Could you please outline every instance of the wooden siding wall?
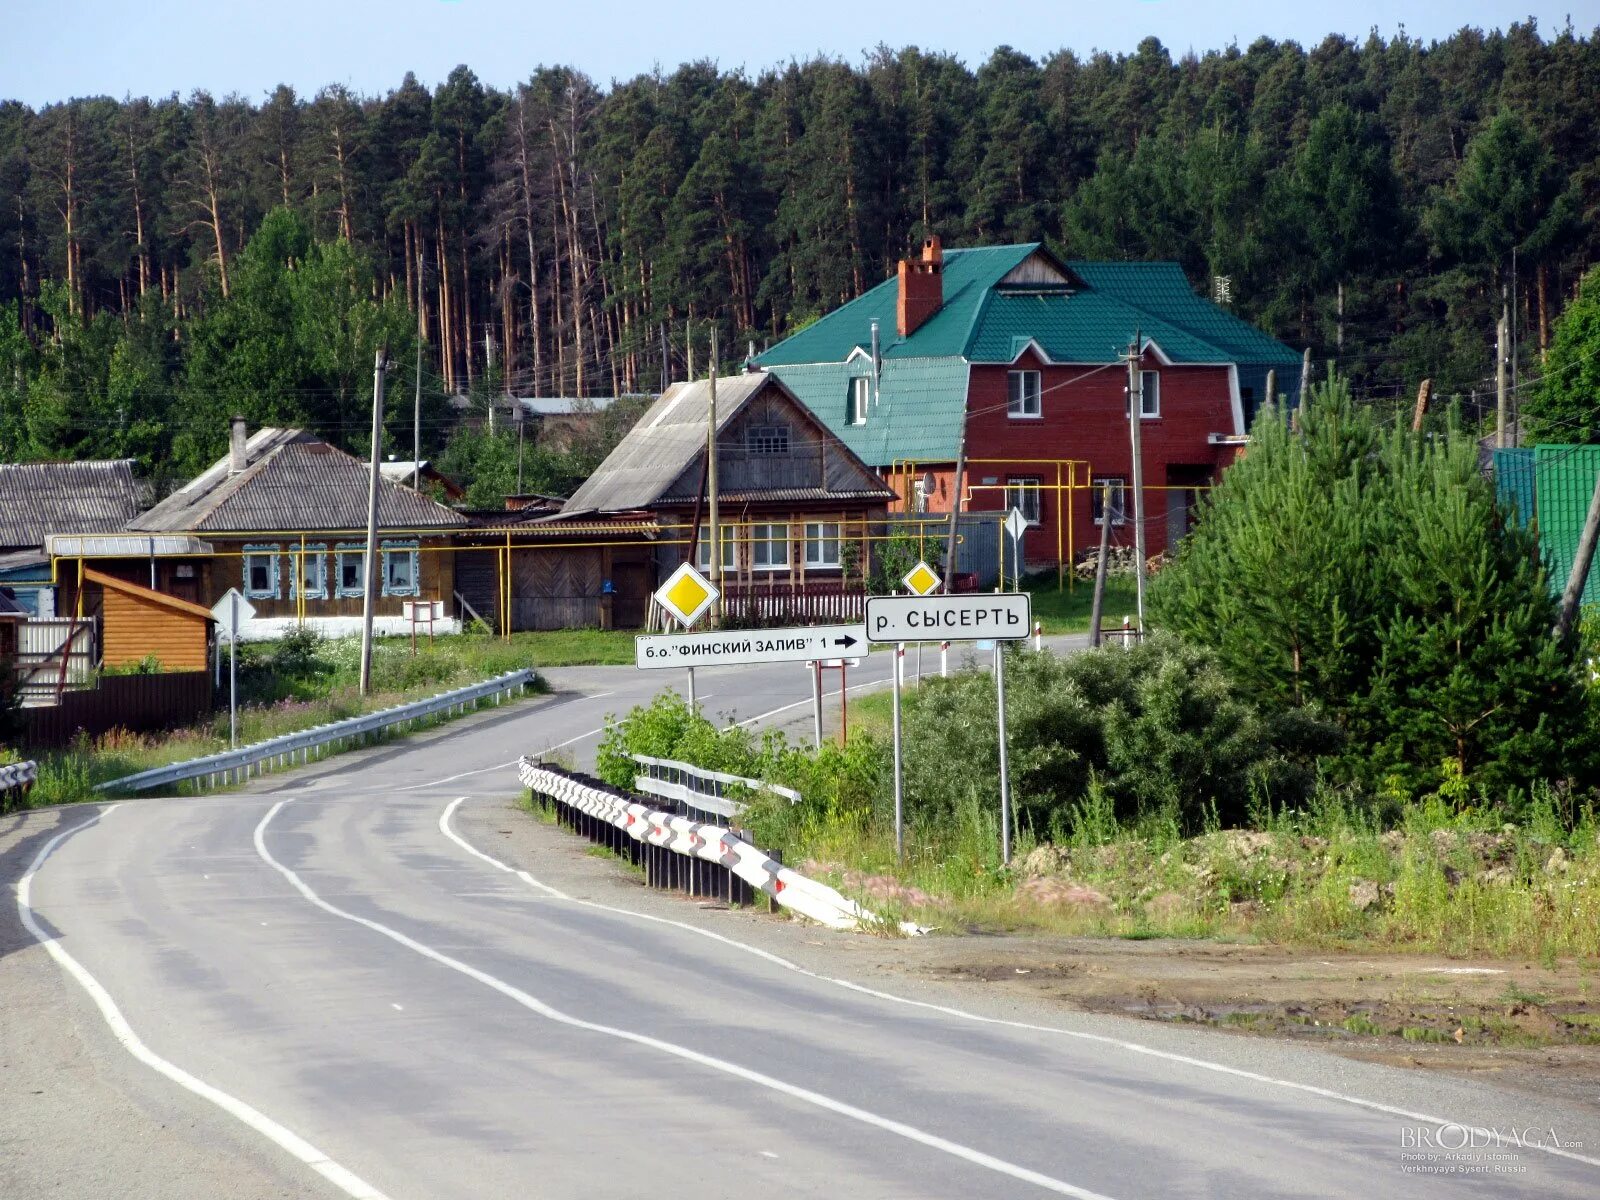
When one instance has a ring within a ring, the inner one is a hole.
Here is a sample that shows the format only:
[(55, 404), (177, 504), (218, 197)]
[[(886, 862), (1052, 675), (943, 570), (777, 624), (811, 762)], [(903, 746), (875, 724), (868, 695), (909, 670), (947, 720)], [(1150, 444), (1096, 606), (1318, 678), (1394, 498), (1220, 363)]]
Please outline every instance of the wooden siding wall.
[(208, 665), (209, 621), (199, 615), (179, 611), (143, 597), (106, 586), (102, 598), (103, 628), (102, 660), (105, 666), (113, 667), (137, 663), (147, 657), (155, 657), (165, 669), (173, 671), (204, 671)]
[[(298, 538), (251, 538), (236, 542), (227, 542), (211, 539), (220, 556), (213, 559), (209, 582), (210, 592), (199, 602), (208, 606), (216, 602), (231, 587), (243, 588), (243, 558), (239, 556), (246, 546), (273, 545), (280, 546), (278, 598), (249, 598), (259, 618), (298, 617), (300, 607), (291, 584), (298, 567), (300, 543)], [(454, 612), (455, 558), (453, 544), (441, 539), (419, 538), (419, 595), (414, 598), (444, 600), (447, 613)], [(362, 541), (361, 536), (341, 537), (320, 534), (306, 539), (308, 554), (312, 545), (325, 544), (327, 599), (306, 598), (305, 617), (361, 617), (362, 597), (337, 596), (337, 545)], [(382, 595), (381, 580), (375, 596), (375, 616), (402, 616), (404, 597)], [(384, 540), (413, 540), (387, 537), (380, 532), (379, 570)]]

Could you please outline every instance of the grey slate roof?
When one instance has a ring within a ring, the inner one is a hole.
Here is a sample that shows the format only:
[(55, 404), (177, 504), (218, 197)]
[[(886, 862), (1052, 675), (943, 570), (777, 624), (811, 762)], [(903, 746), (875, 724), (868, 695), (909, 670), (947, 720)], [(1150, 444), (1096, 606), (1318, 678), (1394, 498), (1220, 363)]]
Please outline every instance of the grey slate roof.
[[(706, 445), (710, 382), (701, 380), (671, 385), (634, 426), (590, 478), (583, 483), (560, 510), (563, 517), (593, 513), (637, 512), (655, 505), (683, 503), (685, 471), (693, 470)], [(764, 392), (775, 395), (835, 448), (826, 455), (827, 478), (820, 487), (800, 489), (784, 485), (775, 477), (752, 480), (758, 490), (742, 489), (738, 495), (749, 500), (826, 499), (886, 500), (894, 495), (874, 472), (772, 372), (758, 371), (718, 379), (718, 442), (747, 406)]]
[[(246, 442), (246, 469), (232, 474), (227, 456), (125, 527), (135, 531), (212, 533), (266, 533), (365, 529), (369, 471), (367, 463), (295, 429), (262, 428)], [(467, 523), (461, 515), (410, 489), (383, 478), (380, 471), (378, 523), (383, 530), (453, 529)]]
[(133, 475), (132, 460), (120, 460), (0, 465), (0, 548), (42, 547), (50, 534), (95, 533), (119, 529), (142, 508), (142, 490)]
[[(562, 513), (613, 512), (643, 509), (655, 502), (706, 445), (709, 404), (709, 380), (672, 384), (633, 427), (590, 478), (581, 485), (563, 507)], [(771, 377), (764, 371), (718, 379), (718, 428), (720, 433), (744, 405)]]

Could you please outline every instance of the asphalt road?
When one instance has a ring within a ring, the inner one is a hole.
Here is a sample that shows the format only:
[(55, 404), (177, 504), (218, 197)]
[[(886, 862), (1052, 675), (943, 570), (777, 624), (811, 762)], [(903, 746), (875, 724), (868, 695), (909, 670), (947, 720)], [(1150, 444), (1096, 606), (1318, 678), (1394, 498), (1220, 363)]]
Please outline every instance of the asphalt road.
[[(868, 940), (648, 892), (553, 828), (506, 810), (519, 754), (560, 749), (588, 763), (606, 712), (621, 712), (673, 679), (618, 667), (549, 672), (559, 694), (227, 794), (25, 814), (0, 832), (6, 882), (19, 885), (18, 925), (0, 940), (0, 1004), (11, 1027), (0, 1046), (0, 1196), (660, 1197), (785, 1196), (956, 1197), (1040, 1195), (1151, 1197), (1593, 1196), (1600, 1192), (1600, 1122), (1595, 1111), (1334, 1058), (1269, 1042), (1011, 1005), (1002, 1010), (935, 984), (869, 979), (851, 968), (852, 949)], [(802, 724), (809, 719), (808, 676), (799, 666), (701, 671), (700, 701), (730, 720)], [(883, 682), (889, 657), (880, 653), (851, 674), (853, 687)], [(1499, 1130), (1499, 1146), (1468, 1129), (1442, 1121)]]

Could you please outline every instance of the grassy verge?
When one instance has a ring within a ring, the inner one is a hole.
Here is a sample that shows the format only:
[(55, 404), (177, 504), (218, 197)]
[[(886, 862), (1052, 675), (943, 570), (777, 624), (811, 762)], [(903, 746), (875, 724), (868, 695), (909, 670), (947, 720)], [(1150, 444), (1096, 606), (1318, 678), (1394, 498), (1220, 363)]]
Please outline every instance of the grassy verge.
[[(352, 639), (252, 645), (242, 648), (240, 667), (239, 741), (248, 744), (420, 699), (531, 665), (528, 650), (523, 645), (467, 636), (440, 640), (412, 656), (407, 639), (380, 640), (373, 655), (373, 693), (362, 698), (358, 687), (359, 645)], [(198, 725), (157, 734), (137, 734), (117, 729), (95, 738), (81, 737), (66, 749), (39, 753), (39, 780), (25, 799), (29, 807), (97, 799), (96, 784), (159, 766), (225, 750), (229, 743), (229, 715), (225, 708)], [(442, 716), (426, 723), (443, 723)]]
[[(1069, 580), (1067, 585), (1058, 589), (1054, 574), (1024, 580), (1024, 587), (1031, 595), (1035, 619), (1043, 623), (1043, 632), (1048, 635), (1086, 632), (1089, 628), (1092, 609), (1093, 583)], [(1118, 625), (1124, 615), (1132, 616), (1136, 611), (1136, 590), (1133, 578), (1126, 576), (1111, 576), (1107, 580), (1102, 619), (1104, 625)]]

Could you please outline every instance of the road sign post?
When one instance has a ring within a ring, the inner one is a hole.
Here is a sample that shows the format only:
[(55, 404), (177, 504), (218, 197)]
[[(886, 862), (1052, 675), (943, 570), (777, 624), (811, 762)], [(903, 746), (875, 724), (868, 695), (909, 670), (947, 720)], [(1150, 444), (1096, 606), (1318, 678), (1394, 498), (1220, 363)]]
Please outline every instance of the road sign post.
[[(688, 562), (683, 562), (653, 595), (664, 610), (676, 618), (685, 629), (691, 628), (704, 613), (713, 606), (720, 596), (720, 589), (707, 580)], [(694, 669), (691, 663), (687, 670), (687, 684), (688, 700), (691, 711), (697, 711), (697, 702)], [(712, 529), (716, 530), (716, 520), (713, 514)]]
[(903, 858), (903, 780), (901, 702), (901, 661), (904, 641), (939, 639), (946, 644), (953, 639), (992, 641), (996, 655), (997, 725), (1003, 862), (1010, 864), (1011, 825), (1004, 685), (1004, 642), (1026, 640), (1032, 633), (1031, 597), (1024, 593), (937, 595), (869, 597), (866, 603), (866, 639), (873, 643), (896, 642), (893, 696), (893, 773), (897, 856)]
[(241, 594), (237, 588), (229, 588), (211, 609), (218, 626), (218, 638), (227, 637), (230, 649), (229, 685), (230, 699), (230, 748), (237, 748), (237, 672), (236, 649), (242, 624), (254, 619), (257, 610)]
[(814, 734), (814, 747), (820, 750), (823, 738), (822, 719), (822, 660), (817, 660), (808, 665), (808, 672), (811, 678)]

